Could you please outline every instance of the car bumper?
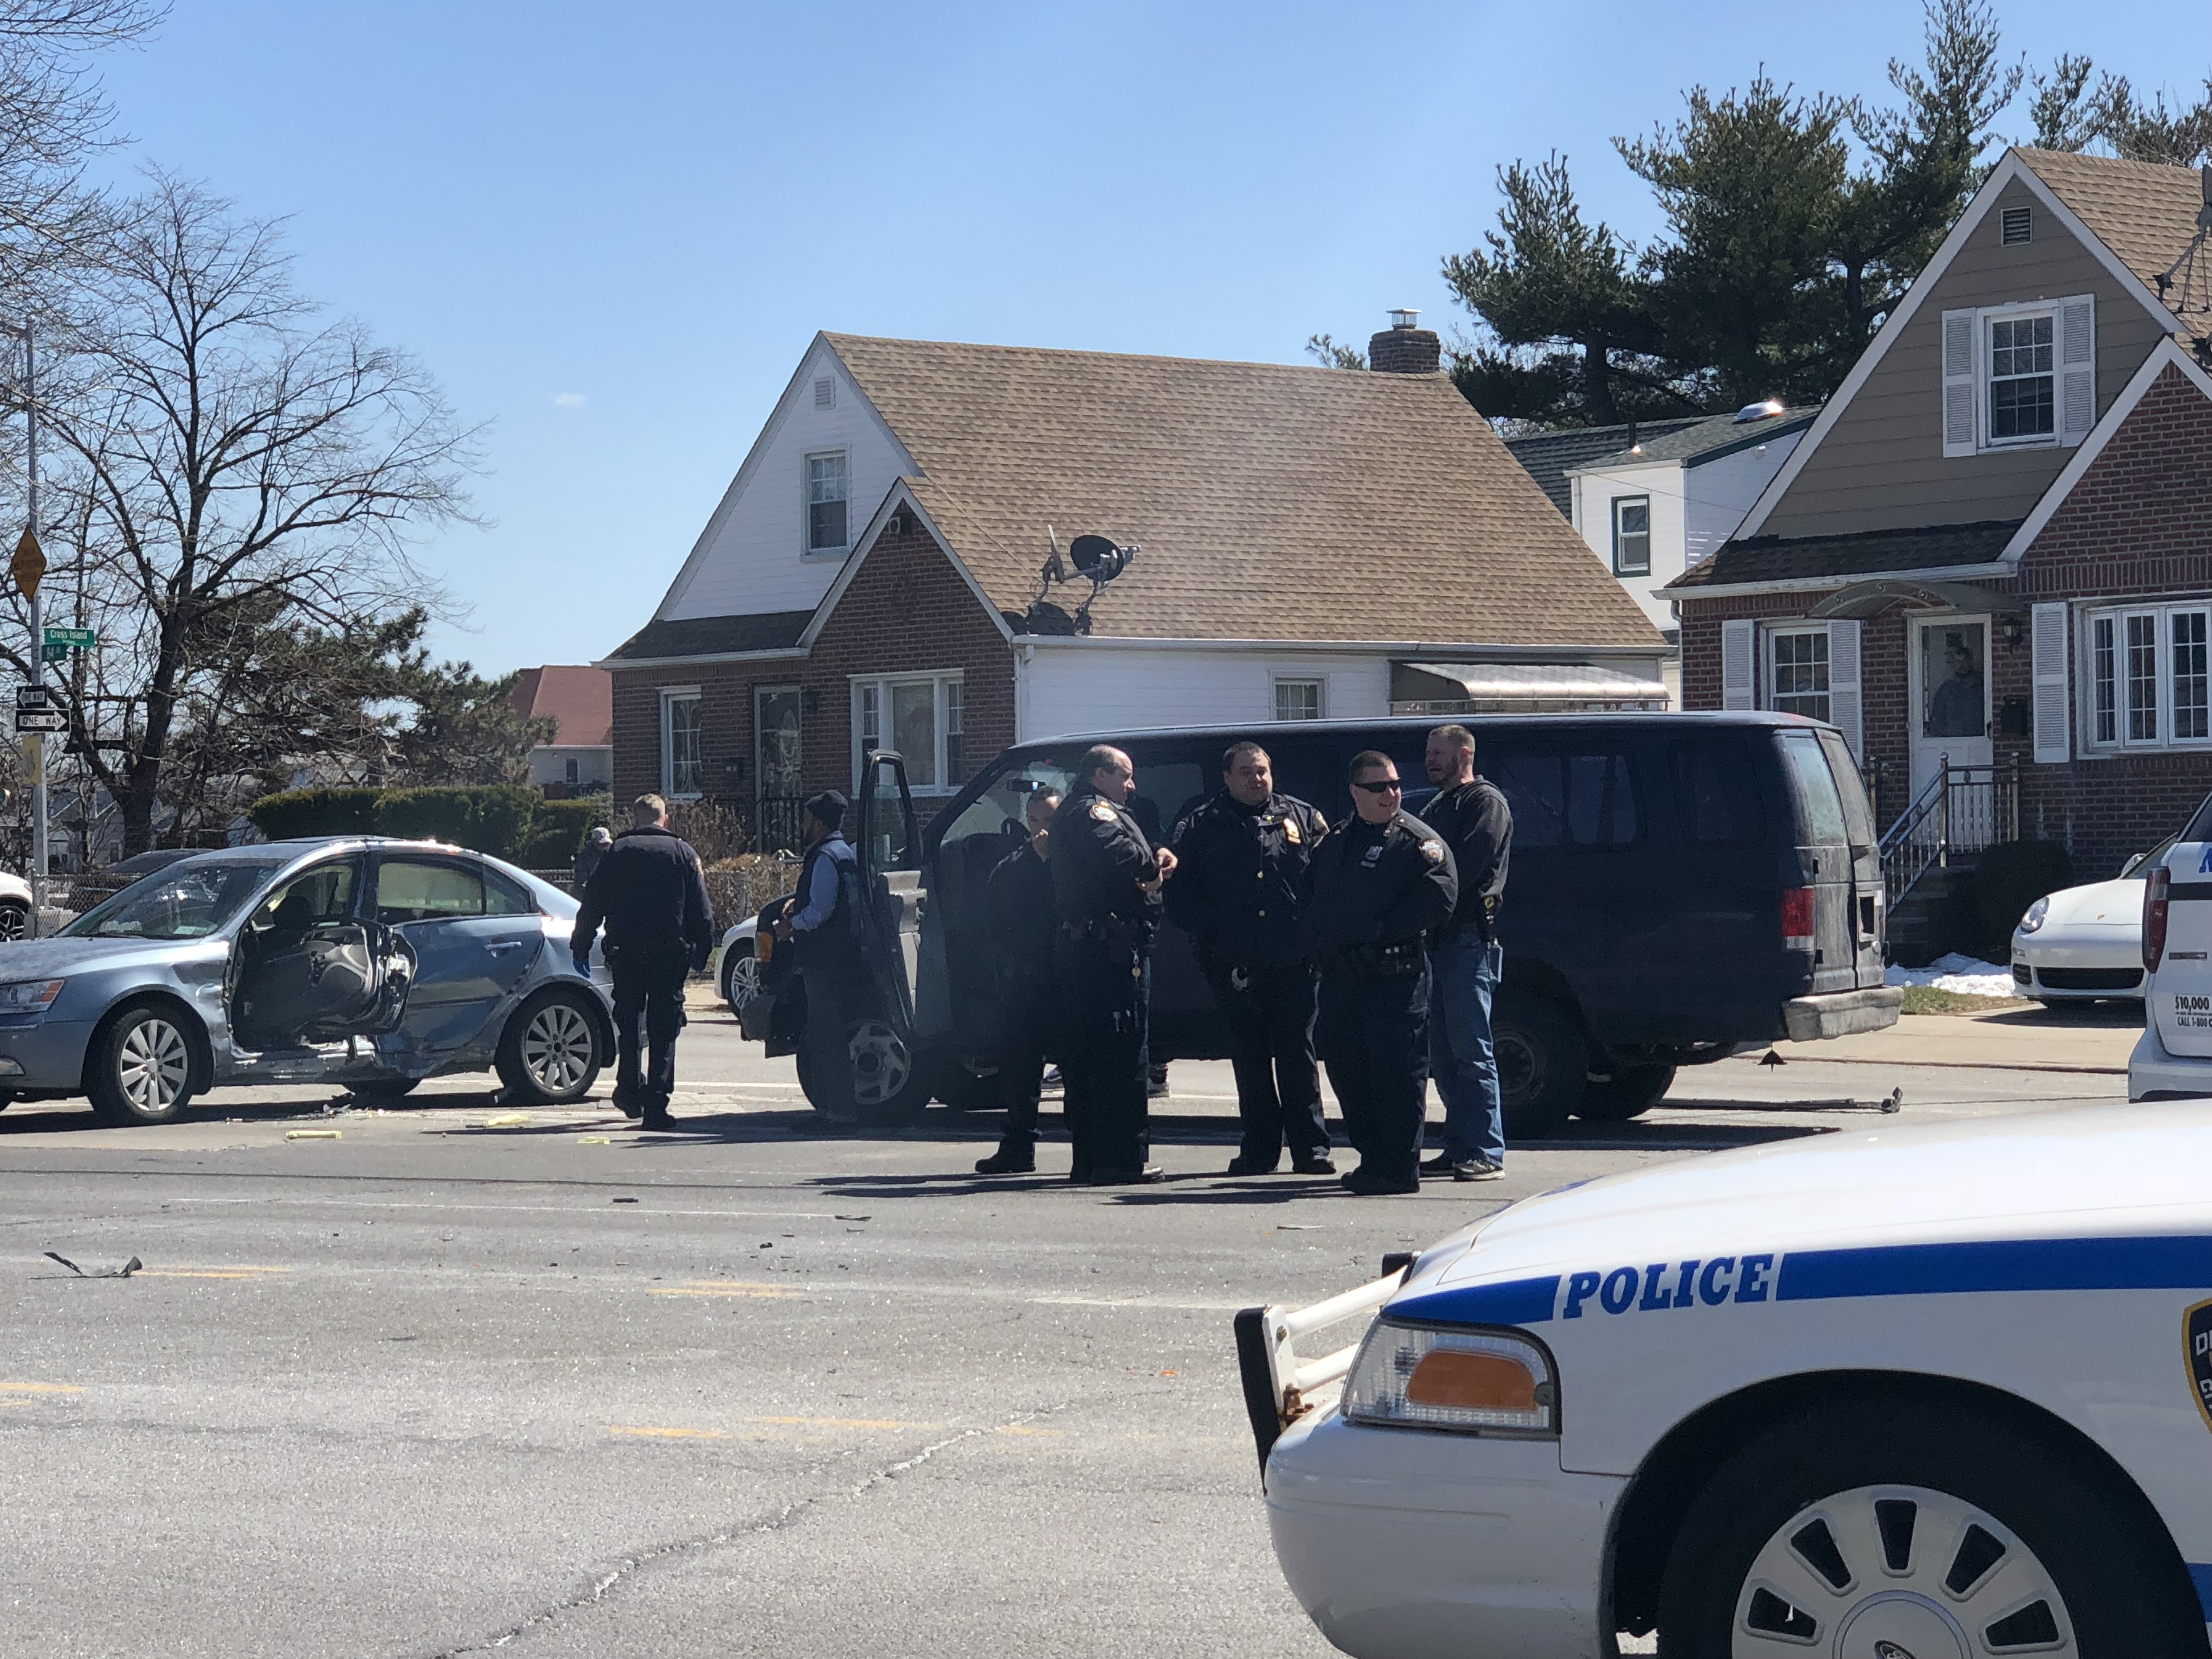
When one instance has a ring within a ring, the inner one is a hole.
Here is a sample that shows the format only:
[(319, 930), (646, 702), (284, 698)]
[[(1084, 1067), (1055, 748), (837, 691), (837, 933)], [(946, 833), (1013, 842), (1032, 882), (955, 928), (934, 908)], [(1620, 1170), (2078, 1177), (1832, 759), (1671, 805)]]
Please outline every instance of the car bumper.
[(2130, 1057), (2128, 1097), (2135, 1101), (2212, 1097), (2212, 1057), (2173, 1055), (2163, 1044), (2154, 1021), (2148, 1024)]
[(1790, 1040), (1802, 1042), (1826, 1039), (1885, 1029), (1896, 1023), (1900, 1015), (1903, 995), (1901, 988), (1880, 987), (1793, 999), (1784, 1006), (1784, 1027)]
[(2011, 965), (2015, 985), (2021, 994), (2048, 1000), (2141, 997), (2143, 981), (2139, 929), (2075, 929), (2053, 935), (2046, 929), (2032, 935), (2014, 935)]
[(1290, 1588), (1327, 1639), (1357, 1659), (1467, 1659), (1467, 1655), (1515, 1655), (1519, 1659), (1581, 1659), (1611, 1649), (1601, 1638), (1606, 1529), (1626, 1480), (1561, 1472), (1556, 1441), (1509, 1440), (1352, 1425), (1331, 1411), (1291, 1425), (1273, 1449), (1266, 1472), (1267, 1505), (1273, 1545)]
[(0, 1024), (0, 1091), (63, 1090), (73, 1092), (82, 1088), (86, 1052), (94, 1026), (86, 1022), (37, 1020), (21, 1024)]

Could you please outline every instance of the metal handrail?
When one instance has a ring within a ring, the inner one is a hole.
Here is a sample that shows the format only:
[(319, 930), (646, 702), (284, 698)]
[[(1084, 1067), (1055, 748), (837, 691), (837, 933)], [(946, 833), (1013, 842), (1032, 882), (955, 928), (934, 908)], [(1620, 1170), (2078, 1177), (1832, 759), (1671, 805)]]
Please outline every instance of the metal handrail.
[(1977, 852), (2019, 833), (2020, 762), (2016, 755), (2009, 763), (1953, 763), (1947, 754), (1940, 757), (1936, 771), (1878, 842), (1887, 905), (1893, 910), (1932, 867), (1948, 866), (1954, 853)]
[(1893, 909), (1929, 868), (1945, 857), (1948, 823), (1942, 824), (1932, 838), (1920, 833), (1929, 819), (1942, 814), (1948, 819), (1949, 763), (1946, 756), (1929, 781), (1877, 843), (1889, 908)]

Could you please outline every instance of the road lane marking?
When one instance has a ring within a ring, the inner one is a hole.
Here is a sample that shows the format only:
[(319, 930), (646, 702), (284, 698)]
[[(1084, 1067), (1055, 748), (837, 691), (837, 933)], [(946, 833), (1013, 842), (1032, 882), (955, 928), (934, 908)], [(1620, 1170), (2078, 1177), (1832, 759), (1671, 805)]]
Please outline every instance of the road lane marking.
[(216, 1267), (179, 1267), (139, 1270), (135, 1277), (242, 1280), (289, 1273), (294, 1269), (281, 1266), (234, 1266)]
[(799, 1289), (758, 1283), (735, 1283), (707, 1281), (674, 1286), (651, 1287), (647, 1293), (655, 1296), (730, 1297), (764, 1299), (796, 1299), (803, 1294)]
[[(82, 1386), (27, 1382), (0, 1382), (0, 1395), (79, 1394), (86, 1391)], [(14, 1401), (5, 1403), (21, 1403)]]
[(720, 1430), (678, 1427), (611, 1425), (610, 1433), (628, 1437), (674, 1438), (701, 1438), (726, 1437), (726, 1431)]
[(748, 1423), (777, 1426), (880, 1430), (933, 1430), (945, 1425), (891, 1419), (862, 1419), (794, 1416), (758, 1416), (740, 1419)]

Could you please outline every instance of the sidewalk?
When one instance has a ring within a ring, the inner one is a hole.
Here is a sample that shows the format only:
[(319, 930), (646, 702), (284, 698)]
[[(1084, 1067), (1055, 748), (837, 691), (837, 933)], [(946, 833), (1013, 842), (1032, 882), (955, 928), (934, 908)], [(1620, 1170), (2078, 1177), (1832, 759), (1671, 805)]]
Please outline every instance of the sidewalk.
[(1813, 1043), (1783, 1042), (1773, 1046), (1785, 1058), (1849, 1063), (1953, 1066), (2125, 1075), (2130, 1054), (2142, 1030), (2141, 1014), (2130, 1005), (2099, 1004), (2076, 1010), (2009, 1009), (1981, 1014), (1906, 1016), (1886, 1030)]

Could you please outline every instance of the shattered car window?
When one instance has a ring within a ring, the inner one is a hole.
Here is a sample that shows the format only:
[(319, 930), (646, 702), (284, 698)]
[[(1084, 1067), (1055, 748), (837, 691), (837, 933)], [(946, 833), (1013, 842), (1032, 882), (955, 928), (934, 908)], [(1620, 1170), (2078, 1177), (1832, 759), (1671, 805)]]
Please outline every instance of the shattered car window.
[(63, 936), (76, 938), (142, 938), (155, 941), (200, 938), (218, 929), (236, 915), (289, 860), (185, 860), (144, 878), (98, 906), (63, 930)]

